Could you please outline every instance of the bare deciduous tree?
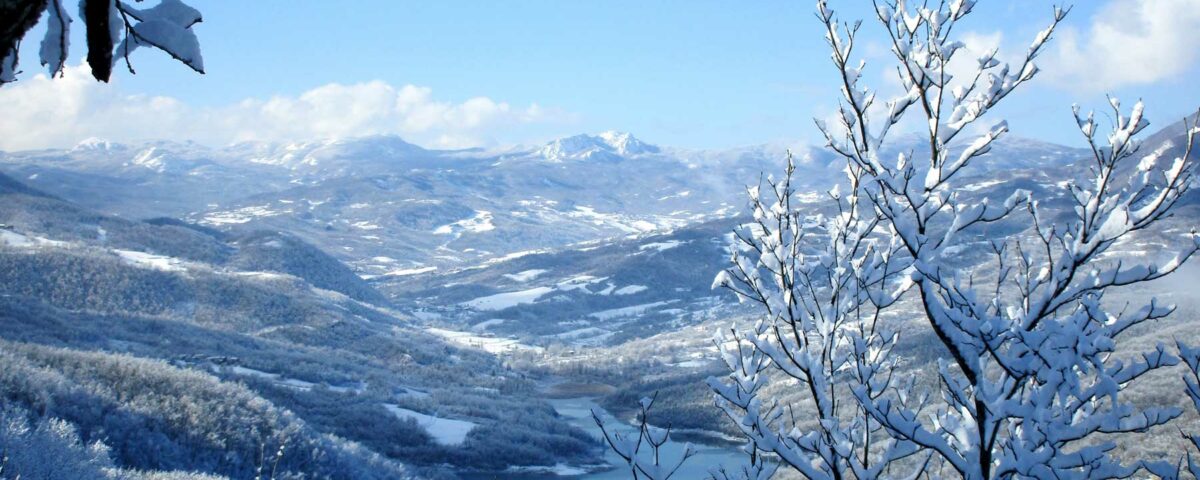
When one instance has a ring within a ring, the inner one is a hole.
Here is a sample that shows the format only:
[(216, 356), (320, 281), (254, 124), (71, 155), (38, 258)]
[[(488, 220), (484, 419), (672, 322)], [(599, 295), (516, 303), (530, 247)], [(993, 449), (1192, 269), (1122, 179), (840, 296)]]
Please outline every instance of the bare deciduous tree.
[[(792, 204), (792, 161), (783, 180), (767, 179), (768, 192), (749, 190), (754, 220), (738, 233), (731, 264), (713, 283), (760, 307), (762, 315), (752, 331), (727, 330), (716, 337), (730, 374), (710, 381), (718, 404), (747, 439), (752, 465), (736, 478), (769, 478), (770, 458), (810, 479), (951, 476), (973, 479), (1012, 478), (1126, 478), (1140, 471), (1175, 477), (1175, 463), (1150, 459), (1124, 464), (1113, 457), (1112, 435), (1142, 432), (1179, 417), (1179, 408), (1132, 405), (1121, 392), (1145, 374), (1180, 362), (1163, 344), (1143, 353), (1116, 352), (1119, 340), (1131, 327), (1168, 316), (1174, 309), (1155, 300), (1114, 310), (1105, 292), (1152, 281), (1174, 272), (1200, 248), (1200, 238), (1193, 230), (1170, 258), (1124, 258), (1114, 246), (1165, 219), (1192, 183), (1194, 124), (1186, 124), (1186, 147), (1179, 158), (1163, 159), (1161, 150), (1143, 155), (1137, 136), (1147, 126), (1141, 101), (1128, 111), (1112, 98), (1111, 131), (1103, 137), (1093, 115), (1074, 108), (1077, 124), (1093, 155), (1086, 171), (1065, 183), (1072, 209), (1048, 215), (1031, 192), (1017, 189), (1000, 203), (966, 193), (963, 177), (1009, 128), (1003, 120), (981, 129), (978, 124), (1000, 102), (1039, 73), (1035, 61), (1068, 11), (1055, 7), (1049, 26), (1037, 34), (1016, 65), (1002, 63), (994, 49), (973, 60), (973, 72), (952, 74), (967, 49), (953, 37), (956, 25), (975, 7), (972, 0), (925, 2), (915, 8), (902, 1), (875, 3), (876, 20), (885, 31), (903, 94), (882, 104), (860, 80), (865, 64), (852, 58), (861, 22), (841, 23), (823, 0), (816, 5), (840, 82), (841, 99), (836, 125), (817, 122), (829, 148), (846, 162), (847, 182), (828, 193), (837, 214), (825, 219)], [(920, 387), (897, 376), (890, 354), (900, 335), (880, 322), (880, 314), (890, 310), (916, 316), (946, 354), (937, 361), (936, 385)], [(888, 160), (882, 153), (890, 131), (907, 119), (919, 126), (929, 157), (906, 152)], [(995, 257), (994, 278), (983, 280), (954, 264), (956, 254), (982, 239)], [(807, 402), (802, 410), (763, 395), (764, 384), (785, 379)], [(1195, 375), (1198, 354), (1181, 345), (1180, 350)], [(995, 234), (999, 225), (1020, 226), (1015, 234)], [(1200, 407), (1195, 377), (1187, 382), (1189, 392)]]

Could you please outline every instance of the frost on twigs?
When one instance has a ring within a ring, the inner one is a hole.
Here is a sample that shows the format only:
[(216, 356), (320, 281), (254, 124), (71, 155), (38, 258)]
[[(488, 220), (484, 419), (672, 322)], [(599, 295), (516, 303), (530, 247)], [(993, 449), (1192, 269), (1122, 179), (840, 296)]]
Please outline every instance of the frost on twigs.
[[(1058, 8), (1015, 65), (1004, 64), (992, 50), (978, 59), (971, 75), (950, 75), (948, 64), (965, 50), (952, 36), (956, 23), (970, 14), (974, 1), (935, 2), (876, 2), (876, 20), (883, 27), (904, 93), (876, 108), (877, 94), (861, 83), (863, 63), (852, 58), (861, 22), (841, 23), (825, 1), (817, 1), (817, 17), (824, 27), (842, 98), (835, 125), (818, 121), (828, 147), (846, 161), (847, 182), (828, 195), (836, 216), (810, 216), (792, 202), (790, 160), (785, 178), (749, 189), (753, 221), (738, 231), (730, 265), (712, 284), (760, 307), (760, 320), (753, 328), (724, 330), (715, 338), (730, 374), (709, 381), (719, 405), (747, 439), (747, 450), (768, 455), (807, 478), (825, 479), (935, 476), (969, 478), (1123, 478), (1142, 473), (1172, 476), (1172, 461), (1121, 462), (1110, 455), (1116, 447), (1110, 435), (1145, 431), (1178, 418), (1180, 409), (1131, 404), (1121, 392), (1144, 374), (1180, 363), (1175, 353), (1161, 345), (1143, 352), (1115, 354), (1123, 333), (1134, 326), (1166, 317), (1174, 308), (1153, 300), (1114, 311), (1104, 297), (1108, 290), (1155, 280), (1175, 271), (1200, 248), (1200, 239), (1193, 232), (1171, 259), (1122, 259), (1113, 246), (1166, 217), (1193, 183), (1191, 154), (1196, 125), (1186, 124), (1187, 147), (1173, 160), (1140, 157), (1138, 135), (1148, 126), (1140, 101), (1130, 108), (1111, 98), (1110, 131), (1076, 108), (1076, 121), (1093, 154), (1084, 182), (1070, 182), (1072, 210), (1045, 215), (1031, 191), (1016, 190), (1001, 203), (975, 199), (958, 179), (1009, 130), (1005, 121), (983, 119), (999, 102), (1039, 73), (1035, 61), (1068, 11)], [(900, 335), (879, 318), (902, 300), (917, 307), (908, 311), (947, 352), (934, 373), (937, 384), (919, 388), (896, 377), (891, 352)], [(881, 151), (893, 126), (914, 115), (929, 146), (928, 159), (907, 154), (888, 160)], [(952, 263), (956, 254), (981, 238), (991, 247), (995, 279), (976, 278)], [(762, 393), (768, 377), (784, 379), (812, 404), (805, 413)], [(1199, 376), (1188, 381), (1188, 393), (1200, 406)], [(996, 235), (995, 224), (1028, 227), (1018, 233)], [(1180, 350), (1194, 373), (1199, 362)]]
[(651, 425), (650, 413), (658, 393), (653, 397), (640, 399), (638, 419), (635, 431), (620, 431), (620, 426), (615, 423), (606, 423), (597, 411), (592, 411), (594, 421), (601, 430), (605, 442), (609, 448), (624, 460), (631, 476), (634, 480), (667, 480), (675, 477), (682, 465), (696, 453), (691, 444), (685, 444), (677, 455), (669, 455), (663, 447), (670, 442), (671, 427), (661, 428)]
[[(847, 168), (848, 188), (827, 191), (830, 203), (837, 205), (836, 216), (804, 215), (791, 183), (796, 171), (790, 155), (783, 178), (751, 189), (750, 200), (754, 221), (734, 233), (738, 247), (733, 249), (730, 268), (720, 273), (714, 286), (730, 290), (741, 299), (757, 304), (765, 314), (749, 332), (732, 327), (718, 334), (714, 340), (730, 372), (724, 379), (709, 379), (718, 405), (744, 434), (754, 474), (775, 468), (766, 458), (775, 458), (809, 478), (874, 478), (898, 474), (893, 464), (916, 453), (911, 443), (887, 434), (866, 412), (847, 400), (858, 394), (872, 398), (894, 387), (890, 354), (899, 336), (880, 323), (880, 313), (891, 305), (907, 290), (903, 262), (898, 262), (901, 245), (884, 233), (881, 217), (863, 196), (863, 169), (855, 165)], [(762, 389), (772, 373), (795, 382), (813, 404), (814, 430), (800, 430), (793, 408), (763, 396)]]
[[(161, 0), (152, 7), (141, 9), (121, 0), (79, 0), (79, 15), (87, 30), (87, 60), (95, 79), (108, 82), (115, 62), (122, 58), (132, 74), (133, 68), (128, 55), (142, 45), (157, 48), (199, 73), (205, 72), (198, 39), (191, 27), (202, 20), (200, 12), (179, 0)], [(61, 0), (45, 0), (43, 8), (47, 30), (40, 44), (39, 57), (41, 64), (47, 68), (51, 76), (61, 75), (69, 50), (70, 27), (73, 21)], [(16, 80), (20, 42), (14, 42), (7, 52), (0, 52), (0, 84)]]

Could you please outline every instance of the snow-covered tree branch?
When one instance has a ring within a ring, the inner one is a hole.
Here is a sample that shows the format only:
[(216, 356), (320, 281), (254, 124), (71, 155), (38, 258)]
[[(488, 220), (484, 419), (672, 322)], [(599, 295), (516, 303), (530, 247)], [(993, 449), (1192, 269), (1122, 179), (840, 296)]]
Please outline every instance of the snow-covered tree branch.
[[(1128, 261), (1111, 247), (1165, 218), (1191, 185), (1194, 125), (1186, 125), (1187, 146), (1177, 159), (1161, 159), (1162, 151), (1141, 156), (1137, 136), (1147, 125), (1140, 101), (1129, 110), (1111, 98), (1111, 132), (1101, 137), (1094, 116), (1075, 109), (1077, 123), (1094, 156), (1087, 172), (1065, 184), (1075, 205), (1069, 215), (1047, 216), (1031, 191), (1015, 190), (1000, 203), (967, 195), (959, 181), (1009, 128), (1002, 120), (980, 130), (977, 126), (996, 105), (1039, 72), (1035, 61), (1068, 11), (1057, 7), (1015, 65), (1004, 64), (993, 50), (975, 60), (973, 74), (955, 76), (948, 66), (966, 50), (951, 34), (975, 4), (969, 0), (950, 0), (913, 7), (901, 2), (875, 2), (876, 19), (886, 32), (904, 93), (876, 109), (876, 93), (860, 83), (865, 64), (852, 59), (861, 22), (842, 23), (823, 0), (816, 5), (840, 80), (841, 100), (836, 126), (817, 122), (829, 148), (846, 160), (847, 182), (828, 193), (837, 214), (829, 218), (808, 214), (793, 202), (791, 159), (784, 178), (750, 190), (753, 221), (738, 232), (730, 266), (713, 283), (758, 306), (763, 316), (749, 332), (732, 327), (715, 338), (730, 372), (725, 379), (710, 379), (719, 406), (742, 432), (753, 455), (766, 454), (808, 478), (868, 478), (950, 474), (967, 478), (1124, 478), (1141, 471), (1164, 476), (1172, 463), (1146, 460), (1126, 465), (1111, 457), (1111, 434), (1142, 432), (1180, 416), (1178, 408), (1134, 406), (1121, 395), (1123, 388), (1150, 372), (1180, 363), (1164, 345), (1135, 354), (1116, 351), (1121, 335), (1135, 325), (1167, 317), (1174, 309), (1151, 298), (1143, 305), (1115, 310), (1104, 299), (1106, 291), (1158, 279), (1175, 271), (1200, 248), (1200, 238), (1192, 231), (1171, 257)], [(880, 315), (906, 301), (913, 305), (947, 355), (938, 361), (936, 392), (923, 391), (896, 376), (890, 354), (900, 336), (880, 322)], [(982, 237), (996, 259), (995, 282), (980, 281), (951, 262), (954, 255)], [(914, 116), (927, 142), (927, 160), (907, 151), (889, 160), (882, 153), (890, 131)], [(802, 414), (762, 392), (771, 378), (790, 380), (811, 404)], [(992, 224), (1027, 226), (1014, 234), (988, 234)], [(798, 416), (816, 417), (808, 429), (796, 428)]]
[[(80, 0), (78, 13), (87, 30), (87, 61), (95, 79), (108, 82), (113, 67), (118, 60), (123, 59), (129, 71), (134, 72), (128, 55), (141, 45), (157, 48), (199, 73), (205, 73), (198, 40), (191, 27), (202, 20), (200, 12), (179, 0), (161, 0), (153, 7), (141, 9), (120, 0)], [(60, 75), (68, 58), (70, 27), (73, 21), (62, 0), (5, 0), (0, 3), (0, 13), (5, 13), (0, 38), (0, 84), (16, 81), (21, 40), (44, 12), (47, 29), (39, 49), (40, 62), (52, 76)]]
[(685, 444), (678, 455), (668, 455), (663, 447), (670, 442), (671, 427), (661, 428), (654, 426), (650, 423), (650, 414), (657, 395), (641, 399), (639, 403), (638, 423), (634, 432), (619, 432), (616, 426), (606, 423), (596, 411), (592, 411), (593, 419), (600, 429), (607, 446), (625, 461), (632, 479), (659, 480), (667, 480), (673, 478), (681, 467), (696, 452), (690, 444)]
[[(846, 169), (849, 186), (844, 194), (839, 187), (826, 193), (837, 208), (836, 216), (804, 215), (794, 200), (796, 193), (791, 184), (796, 169), (790, 158), (782, 181), (768, 177), (766, 188), (756, 187), (749, 191), (754, 220), (737, 233), (729, 269), (717, 276), (713, 286), (731, 290), (740, 299), (758, 304), (765, 315), (750, 332), (742, 332), (732, 327), (715, 339), (730, 372), (726, 380), (710, 379), (719, 407), (735, 422), (754, 450), (768, 453), (810, 478), (877, 478), (896, 461), (917, 452), (912, 443), (889, 434), (865, 411), (849, 400), (856, 391), (872, 399), (889, 390), (906, 388), (893, 377), (890, 353), (899, 335), (881, 326), (880, 313), (894, 304), (911, 284), (902, 278), (906, 263), (898, 258), (902, 245), (882, 233), (881, 218), (861, 194), (863, 170), (855, 165)], [(802, 431), (796, 421), (796, 413), (772, 399), (761, 398), (761, 389), (769, 373), (777, 373), (799, 384), (813, 408), (815, 431)]]
[[(873, 396), (856, 391), (855, 399), (888, 433), (936, 453), (954, 472), (968, 479), (1012, 476), (1109, 478), (1127, 476), (1147, 464), (1122, 465), (1108, 457), (1112, 443), (1081, 446), (1076, 442), (1101, 434), (1141, 431), (1174, 419), (1181, 412), (1172, 408), (1138, 408), (1121, 400), (1120, 389), (1147, 372), (1179, 362), (1161, 346), (1132, 359), (1113, 356), (1118, 336), (1132, 325), (1164, 317), (1173, 309), (1153, 301), (1132, 313), (1111, 312), (1102, 300), (1107, 289), (1154, 280), (1175, 271), (1200, 245), (1194, 233), (1174, 258), (1134, 265), (1105, 256), (1116, 242), (1164, 217), (1190, 185), (1190, 143), (1195, 131), (1188, 129), (1188, 150), (1164, 168), (1154, 154), (1142, 158), (1134, 169), (1138, 133), (1146, 126), (1140, 102), (1127, 114), (1115, 99), (1111, 101), (1115, 119), (1111, 134), (1099, 141), (1093, 116), (1076, 113), (1077, 123), (1095, 154), (1089, 180), (1068, 185), (1077, 204), (1072, 219), (1053, 223), (1042, 215), (1037, 199), (1018, 189), (1001, 204), (966, 199), (956, 187), (956, 178), (1008, 130), (1000, 121), (952, 155), (951, 143), (1010, 93), (1038, 73), (1034, 61), (1067, 11), (1055, 8), (1049, 26), (1038, 34), (1015, 69), (998, 61), (994, 51), (979, 57), (975, 74), (956, 80), (947, 67), (963, 46), (950, 35), (958, 21), (970, 14), (974, 1), (948, 1), (933, 7), (908, 8), (904, 3), (877, 3), (877, 19), (886, 27), (905, 94), (887, 103), (886, 114), (874, 128), (870, 109), (875, 94), (858, 83), (862, 66), (849, 63), (858, 26), (840, 25), (823, 1), (818, 3), (818, 16), (824, 24), (842, 82), (841, 132), (822, 125), (829, 146), (862, 172), (861, 186), (895, 242), (900, 243), (911, 264), (910, 280), (928, 324), (951, 357), (940, 362), (941, 401), (928, 421), (898, 400), (902, 394)], [(988, 223), (1021, 221), (1022, 216), (1034, 226), (1022, 234), (992, 239), (999, 265), (995, 288), (980, 287), (947, 263), (947, 251)], [(880, 150), (888, 132), (911, 112), (915, 104), (930, 147), (927, 163), (903, 154), (893, 163), (882, 160)]]

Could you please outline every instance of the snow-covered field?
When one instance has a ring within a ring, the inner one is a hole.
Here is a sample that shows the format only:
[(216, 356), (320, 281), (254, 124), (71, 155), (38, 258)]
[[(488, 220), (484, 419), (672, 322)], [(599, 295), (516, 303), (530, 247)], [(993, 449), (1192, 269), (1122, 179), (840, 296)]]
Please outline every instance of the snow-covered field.
[(427, 328), (428, 332), (443, 338), (459, 346), (480, 349), (495, 354), (524, 350), (540, 350), (540, 347), (533, 346), (524, 344), (514, 339), (479, 335), (472, 333), (436, 328)]
[(639, 293), (648, 290), (648, 287), (643, 285), (628, 285), (615, 290), (612, 294), (619, 295), (629, 295)]
[(434, 440), (440, 444), (450, 446), (460, 445), (465, 441), (467, 434), (477, 425), (472, 422), (460, 420), (447, 419), (429, 415), (403, 408), (393, 404), (383, 404), (388, 411), (402, 419), (413, 419), (432, 436)]
[(462, 303), (462, 305), (478, 310), (489, 311), (493, 311), (502, 310), (516, 305), (533, 303), (540, 297), (555, 290), (550, 287), (536, 287), (530, 289), (512, 292), (502, 293), (478, 298)]
[(41, 246), (59, 247), (68, 245), (67, 243), (48, 239), (40, 237), (31, 237), (13, 231), (0, 229), (0, 245), (4, 245), (19, 248), (31, 248)]
[(586, 219), (595, 225), (618, 229), (627, 233), (635, 234), (652, 232), (660, 228), (660, 226), (645, 220), (634, 218), (625, 215), (597, 212), (594, 207), (586, 206), (576, 206), (574, 210), (566, 213), (567, 217)]
[(547, 270), (541, 269), (529, 269), (531, 270), (526, 270), (513, 274), (504, 274), (505, 277), (517, 282), (527, 282), (536, 278), (542, 274), (547, 272)]
[(482, 233), (494, 230), (496, 228), (493, 222), (493, 216), (491, 212), (479, 210), (475, 212), (474, 216), (445, 225), (436, 228), (432, 233), (440, 235), (448, 235), (453, 234), (460, 235), (464, 232), (475, 233)]
[(427, 266), (423, 267), (419, 267), (403, 269), (398, 269), (392, 270), (384, 274), (386, 276), (405, 276), (414, 275), (436, 271), (439, 268), (435, 266)]
[(216, 226), (247, 223), (259, 217), (267, 217), (291, 213), (293, 212), (288, 211), (272, 210), (270, 205), (262, 205), (258, 206), (250, 206), (228, 211), (219, 211), (206, 214), (201, 221), (202, 223)]
[(677, 247), (684, 244), (685, 242), (677, 240), (669, 240), (669, 241), (649, 243), (640, 246), (639, 250), (643, 251), (650, 250), (655, 250), (660, 252)]
[(187, 262), (177, 258), (159, 255), (136, 251), (116, 249), (112, 251), (128, 264), (140, 267), (171, 272), (182, 272), (188, 269)]
[(639, 315), (658, 307), (667, 305), (676, 302), (673, 300), (668, 301), (662, 301), (636, 305), (625, 307), (595, 312), (588, 315), (599, 320), (608, 320), (616, 318)]
[[(276, 373), (272, 373), (240, 366), (214, 366), (215, 371), (244, 376), (254, 377), (270, 381), (278, 385), (302, 391), (310, 391), (318, 385), (315, 383), (292, 378), (288, 378)], [(361, 382), (356, 385), (348, 386), (340, 386), (330, 385), (326, 387), (330, 390), (343, 393), (362, 393), (367, 386)]]

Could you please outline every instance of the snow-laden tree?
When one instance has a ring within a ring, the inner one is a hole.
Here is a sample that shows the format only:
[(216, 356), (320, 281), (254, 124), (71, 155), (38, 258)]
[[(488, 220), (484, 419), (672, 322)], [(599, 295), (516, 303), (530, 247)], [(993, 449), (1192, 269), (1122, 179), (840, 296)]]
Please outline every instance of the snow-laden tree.
[[(957, 22), (970, 13), (973, 2), (960, 0), (909, 10), (904, 3), (877, 5), (877, 19), (886, 27), (905, 94), (885, 104), (883, 118), (873, 118), (874, 94), (858, 82), (863, 65), (850, 63), (857, 26), (840, 25), (823, 1), (817, 5), (842, 81), (841, 129), (821, 126), (830, 148), (863, 173), (863, 191), (885, 222), (889, 235), (903, 246), (909, 279), (927, 323), (950, 355), (939, 362), (940, 401), (924, 414), (909, 406), (901, 393), (878, 395), (856, 386), (853, 399), (889, 434), (931, 452), (952, 471), (971, 479), (1023, 476), (1042, 478), (1123, 478), (1144, 467), (1159, 471), (1164, 465), (1144, 462), (1124, 466), (1107, 455), (1116, 445), (1099, 436), (1142, 431), (1166, 423), (1181, 413), (1175, 408), (1140, 408), (1122, 400), (1121, 390), (1149, 371), (1179, 363), (1163, 346), (1134, 357), (1113, 355), (1120, 335), (1136, 324), (1165, 317), (1174, 309), (1151, 299), (1146, 305), (1114, 311), (1103, 301), (1106, 290), (1151, 281), (1173, 272), (1200, 247), (1200, 239), (1193, 231), (1177, 255), (1165, 260), (1110, 259), (1107, 255), (1115, 244), (1165, 217), (1190, 185), (1190, 149), (1195, 130), (1188, 128), (1188, 148), (1180, 157), (1164, 162), (1154, 153), (1140, 157), (1136, 135), (1148, 125), (1140, 101), (1128, 113), (1112, 98), (1112, 133), (1100, 138), (1094, 115), (1075, 111), (1077, 123), (1094, 156), (1083, 181), (1067, 181), (1075, 205), (1066, 220), (1050, 221), (1029, 192), (1018, 190), (1000, 204), (969, 200), (957, 188), (963, 172), (1008, 130), (1004, 121), (996, 122), (954, 155), (948, 145), (973, 128), (1001, 100), (1038, 73), (1034, 61), (1066, 12), (1056, 8), (1050, 26), (1040, 32), (1015, 68), (998, 61), (994, 50), (977, 59), (975, 73), (956, 79), (947, 67), (964, 46), (950, 36)], [(998, 268), (993, 282), (981, 281), (948, 264), (953, 252), (989, 223), (1027, 221), (1033, 228), (1008, 238), (992, 238)], [(883, 159), (880, 150), (889, 130), (915, 110), (929, 145), (929, 158)]]
[(0, 410), (0, 478), (36, 480), (71, 479), (107, 479), (117, 477), (109, 472), (114, 466), (109, 454), (110, 448), (98, 441), (88, 444), (81, 441), (75, 427), (63, 420), (52, 418), (38, 418), (31, 422), (29, 412), (23, 409), (6, 406)]
[[(123, 59), (129, 71), (134, 72), (128, 55), (139, 47), (147, 46), (159, 49), (199, 73), (205, 73), (198, 40), (191, 27), (202, 20), (200, 12), (179, 0), (161, 0), (153, 7), (139, 8), (120, 0), (79, 0), (78, 12), (86, 28), (87, 38), (87, 61), (96, 80), (107, 82), (117, 61)], [(0, 84), (16, 81), (22, 39), (44, 14), (47, 29), (38, 50), (40, 63), (47, 68), (51, 76), (60, 75), (68, 58), (70, 30), (73, 20), (63, 0), (0, 0)]]
[[(1183, 378), (1187, 395), (1196, 411), (1200, 413), (1200, 348), (1194, 348), (1183, 342), (1177, 342), (1181, 360), (1188, 369)], [(1200, 453), (1200, 436), (1195, 432), (1180, 432), (1190, 442), (1192, 447), (1197, 452), (1187, 452), (1186, 457), (1186, 469), (1195, 478), (1200, 478), (1200, 459), (1193, 455), (1193, 453)], [(1168, 477), (1172, 471), (1168, 469), (1163, 476)], [(1178, 472), (1174, 472), (1174, 477), (1178, 478)]]
[[(733, 478), (770, 478), (774, 462), (819, 479), (937, 476), (970, 478), (1124, 478), (1140, 472), (1176, 477), (1174, 462), (1149, 460), (1124, 464), (1112, 457), (1114, 435), (1142, 432), (1180, 416), (1179, 408), (1132, 405), (1121, 393), (1141, 376), (1181, 361), (1162, 344), (1147, 352), (1117, 351), (1118, 341), (1131, 327), (1168, 316), (1174, 308), (1151, 299), (1143, 305), (1111, 305), (1105, 292), (1152, 281), (1176, 271), (1200, 246), (1194, 230), (1170, 257), (1123, 258), (1114, 246), (1165, 219), (1192, 183), (1191, 147), (1197, 128), (1186, 125), (1187, 146), (1178, 158), (1162, 158), (1162, 151), (1142, 154), (1137, 136), (1147, 125), (1140, 101), (1128, 111), (1111, 98), (1111, 132), (1102, 134), (1093, 114), (1074, 109), (1077, 126), (1093, 152), (1090, 163), (1066, 183), (1073, 208), (1047, 215), (1031, 192), (1018, 190), (999, 203), (967, 194), (961, 179), (1008, 129), (1003, 120), (980, 126), (991, 109), (1039, 72), (1034, 62), (1067, 12), (1059, 8), (1014, 66), (1000, 62), (994, 49), (971, 61), (974, 69), (964, 74), (957, 59), (968, 50), (951, 35), (975, 5), (971, 0), (924, 2), (914, 8), (902, 1), (876, 3), (876, 20), (885, 30), (903, 93), (885, 103), (860, 82), (865, 63), (852, 60), (860, 22), (841, 23), (823, 0), (816, 4), (840, 79), (841, 101), (836, 125), (817, 122), (829, 148), (846, 161), (847, 183), (828, 192), (837, 214), (825, 218), (793, 203), (791, 161), (785, 177), (749, 191), (754, 220), (738, 233), (730, 267), (713, 282), (760, 306), (761, 318), (749, 332), (730, 327), (715, 339), (731, 373), (710, 381), (718, 404), (746, 437), (752, 464)], [(920, 386), (898, 375), (890, 354), (900, 337), (879, 320), (888, 310), (916, 316), (941, 346), (934, 384)], [(929, 150), (920, 157), (910, 151), (885, 159), (887, 133), (907, 119), (919, 128)], [(995, 271), (984, 279), (954, 263), (956, 255), (981, 238), (994, 256)], [(781, 380), (809, 403), (798, 406), (764, 396), (764, 384)], [(996, 235), (994, 225), (1026, 225), (1019, 233)], [(1180, 347), (1195, 372), (1199, 355)]]
[[(730, 268), (717, 276), (713, 286), (731, 290), (741, 300), (755, 303), (766, 313), (749, 332), (731, 328), (714, 339), (730, 372), (726, 379), (710, 379), (719, 406), (748, 439), (752, 468), (744, 478), (759, 478), (770, 469), (757, 452), (766, 452), (809, 478), (877, 478), (896, 461), (918, 452), (911, 443), (890, 437), (863, 407), (849, 400), (855, 390), (872, 399), (892, 390), (907, 392), (912, 385), (902, 385), (894, 376), (890, 353), (899, 335), (880, 323), (880, 314), (896, 302), (911, 283), (903, 280), (904, 262), (897, 262), (902, 246), (866, 198), (861, 197), (863, 169), (853, 165), (846, 169), (848, 189), (835, 188), (826, 194), (837, 212), (830, 217), (811, 214), (794, 202), (796, 195), (791, 183), (796, 170), (790, 156), (783, 180), (766, 179), (766, 193), (761, 186), (748, 190), (754, 220), (737, 232)], [(811, 406), (801, 413), (773, 398), (763, 398), (761, 391), (771, 371), (795, 383)]]

